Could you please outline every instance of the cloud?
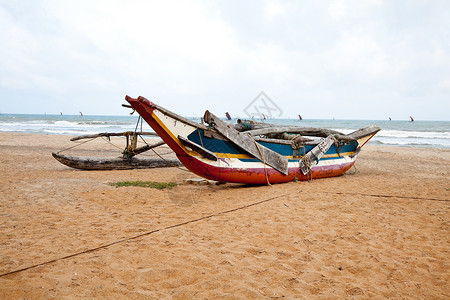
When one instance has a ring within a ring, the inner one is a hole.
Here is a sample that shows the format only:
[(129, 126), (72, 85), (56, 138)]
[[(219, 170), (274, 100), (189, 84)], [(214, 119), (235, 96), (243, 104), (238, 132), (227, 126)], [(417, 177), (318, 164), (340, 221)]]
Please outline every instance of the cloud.
[(290, 13), (294, 7), (294, 3), (289, 1), (267, 0), (265, 1), (264, 2), (264, 12), (265, 16), (269, 21), (273, 21), (276, 19), (282, 18)]
[[(420, 1), (412, 1), (407, 4), (378, 1), (339, 1), (298, 3), (294, 1), (214, 2), (200, 0), (182, 1), (130, 1), (43, 0), (1, 2), (0, 7), (0, 37), (7, 47), (1, 47), (0, 101), (3, 111), (19, 111), (25, 107), (32, 109), (42, 108), (33, 103), (21, 106), (4, 102), (6, 98), (24, 99), (31, 95), (39, 102), (60, 107), (80, 107), (84, 111), (91, 109), (97, 113), (119, 113), (124, 94), (140, 95), (163, 100), (165, 105), (181, 113), (185, 111), (191, 112), (208, 108), (214, 111), (228, 110), (235, 116), (263, 89), (286, 112), (302, 110), (310, 117), (384, 118), (385, 110), (378, 107), (362, 110), (361, 114), (346, 108), (359, 102), (359, 107), (377, 102), (380, 107), (416, 99), (426, 99), (444, 107), (448, 91), (450, 48), (447, 37), (450, 24), (445, 12), (449, 10), (449, 5), (444, 2), (426, 4)], [(442, 118), (443, 113), (423, 109), (429, 117)]]
[(450, 92), (450, 78), (446, 79), (445, 79), (439, 82), (439, 87), (449, 92)]
[[(136, 78), (140, 75), (149, 76), (156, 70), (161, 77), (161, 72), (173, 74), (189, 72), (189, 68), (195, 64), (201, 68), (206, 66), (214, 72), (220, 72), (226, 67), (230, 53), (234, 51), (235, 43), (232, 36), (232, 32), (199, 2), (187, 2), (180, 1), (176, 3), (138, 1), (134, 2), (121, 1), (109, 6), (109, 1), (104, 2), (98, 1), (92, 4), (83, 2), (85, 6), (73, 3), (79, 11), (67, 11), (67, 2), (59, 2), (51, 7), (53, 14), (60, 16), (64, 30), (70, 38), (75, 37), (78, 43), (70, 47), (70, 41), (61, 36), (63, 42), (69, 50), (68, 55), (74, 60), (89, 64), (112, 65), (120, 72), (129, 73), (131, 68)], [(192, 68), (190, 72), (195, 72), (196, 68)], [(89, 13), (81, 13), (86, 9)], [(79, 16), (83, 16), (82, 23)]]
[(335, 0), (337, 1), (332, 1), (332, 2), (328, 8), (328, 11), (332, 18), (337, 20), (341, 19), (346, 16), (348, 12), (347, 10), (347, 6), (344, 1), (339, 1)]
[(387, 74), (390, 66), (387, 61), (385, 51), (379, 43), (370, 36), (365, 36), (359, 33), (349, 32), (344, 32), (341, 37), (330, 51), (329, 55), (330, 63), (336, 76), (341, 77), (345, 76), (358, 81), (368, 82), (379, 79)]

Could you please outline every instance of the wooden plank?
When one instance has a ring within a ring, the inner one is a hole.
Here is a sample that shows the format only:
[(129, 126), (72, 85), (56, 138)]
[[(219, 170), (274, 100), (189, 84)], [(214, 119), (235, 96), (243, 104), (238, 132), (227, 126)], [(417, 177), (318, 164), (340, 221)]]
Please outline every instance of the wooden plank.
[(375, 125), (369, 125), (369, 126), (359, 129), (345, 136), (348, 138), (349, 138), (353, 140), (357, 140), (363, 137), (374, 134), (381, 130), (382, 129)]
[(178, 138), (182, 144), (188, 147), (197, 152), (204, 157), (211, 160), (216, 161), (218, 160), (217, 156), (212, 152), (198, 144), (183, 137), (179, 135)]
[(336, 141), (332, 134), (326, 138), (322, 140), (319, 144), (312, 149), (300, 159), (300, 167), (301, 171), (304, 175), (308, 174), (313, 166), (317, 165), (317, 164), (320, 159)]
[(124, 150), (123, 155), (124, 153), (124, 158), (130, 158), (138, 154), (140, 154), (151, 149), (158, 147), (165, 144), (164, 140), (159, 142), (152, 145), (147, 144), (141, 147), (129, 149), (128, 148)]
[(262, 142), (278, 144), (283, 144), (293, 146), (292, 141), (288, 140), (277, 139), (267, 138), (256, 136), (252, 138), (258, 142)]
[(204, 118), (205, 122), (206, 122), (220, 133), (230, 141), (251, 155), (275, 169), (285, 175), (289, 174), (288, 173), (288, 159), (281, 155), (257, 143), (251, 136), (246, 133), (239, 132), (221, 120), (216, 116), (208, 111), (206, 111)]
[[(134, 131), (126, 131), (128, 132), (111, 133), (107, 133), (107, 132), (95, 134), (78, 136), (70, 139), (70, 141), (74, 141), (82, 139), (94, 138), (101, 137), (120, 136), (125, 136), (134, 134)], [(158, 136), (156, 133), (152, 132), (137, 132), (138, 135), (143, 135)]]
[(232, 127), (238, 131), (242, 132), (252, 130), (261, 129), (269, 127), (273, 127), (271, 126), (267, 126), (259, 124), (255, 124), (240, 123), (236, 124), (232, 124), (231, 127)]
[(332, 134), (337, 140), (348, 141), (358, 140), (359, 138), (373, 134), (374, 134), (381, 130), (377, 125), (371, 125), (364, 128), (355, 131), (351, 133), (346, 135), (340, 132), (334, 130), (317, 128), (306, 127), (290, 126), (275, 126), (250, 130), (246, 131), (248, 133), (253, 136), (273, 134), (280, 133), (297, 133), (303, 136), (327, 137)]
[(205, 137), (217, 139), (222, 140), (227, 140), (224, 136), (219, 133), (218, 132), (214, 130), (209, 129), (204, 131), (203, 133)]
[(266, 123), (259, 122), (252, 120), (238, 119), (236, 124), (231, 125), (232, 127), (238, 131), (245, 131), (259, 129), (275, 126), (277, 126), (277, 125)]
[(326, 137), (332, 134), (338, 134), (342, 135), (342, 133), (333, 130), (317, 128), (306, 127), (292, 126), (274, 126), (260, 129), (250, 130), (246, 132), (253, 136), (260, 135), (264, 135), (278, 133), (296, 133), (300, 134), (304, 136), (309, 136)]

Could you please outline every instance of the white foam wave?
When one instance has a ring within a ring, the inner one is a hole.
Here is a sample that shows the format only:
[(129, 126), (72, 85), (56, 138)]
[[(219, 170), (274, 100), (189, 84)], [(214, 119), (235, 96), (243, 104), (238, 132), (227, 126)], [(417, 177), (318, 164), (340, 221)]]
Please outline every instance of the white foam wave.
[(450, 139), (422, 139), (400, 138), (391, 138), (375, 137), (369, 142), (375, 144), (377, 143), (387, 145), (410, 146), (426, 146), (439, 147), (450, 148)]
[(99, 132), (97, 131), (82, 131), (82, 132), (78, 130), (50, 130), (44, 129), (43, 132), (46, 133), (51, 134), (70, 135), (78, 135), (91, 134), (95, 134)]
[(450, 139), (450, 132), (443, 132), (415, 131), (411, 131), (389, 130), (383, 130), (378, 133), (377, 132), (377, 136), (383, 137), (404, 138), (427, 138), (446, 139)]

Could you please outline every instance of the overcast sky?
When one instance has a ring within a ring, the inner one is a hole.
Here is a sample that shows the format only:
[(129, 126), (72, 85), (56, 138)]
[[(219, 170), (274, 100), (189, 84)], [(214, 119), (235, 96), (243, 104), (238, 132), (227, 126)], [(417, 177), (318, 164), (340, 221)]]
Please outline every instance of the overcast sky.
[(292, 118), (300, 114), (305, 118), (369, 119), (407, 119), (411, 114), (417, 120), (450, 120), (450, 1), (387, 0), (323, 1), (154, 1), (14, 0), (0, 0), (0, 113), (47, 113), (125, 115), (129, 112), (121, 107), (126, 94), (135, 97), (141, 95), (184, 116), (201, 116), (207, 108), (221, 117), (228, 110), (232, 116), (244, 116), (244, 110), (263, 90), (282, 112), (281, 117)]

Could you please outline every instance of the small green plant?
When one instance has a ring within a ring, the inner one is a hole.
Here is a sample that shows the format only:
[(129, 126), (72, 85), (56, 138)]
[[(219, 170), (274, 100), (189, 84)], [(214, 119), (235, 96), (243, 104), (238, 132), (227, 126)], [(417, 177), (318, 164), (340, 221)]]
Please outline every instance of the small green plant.
[(298, 178), (295, 176), (293, 180), (293, 182), (298, 182)]
[(175, 187), (178, 184), (174, 182), (162, 182), (142, 181), (121, 181), (119, 182), (115, 182), (109, 183), (110, 186), (119, 187), (134, 186), (138, 187), (153, 188), (161, 190), (163, 189)]

